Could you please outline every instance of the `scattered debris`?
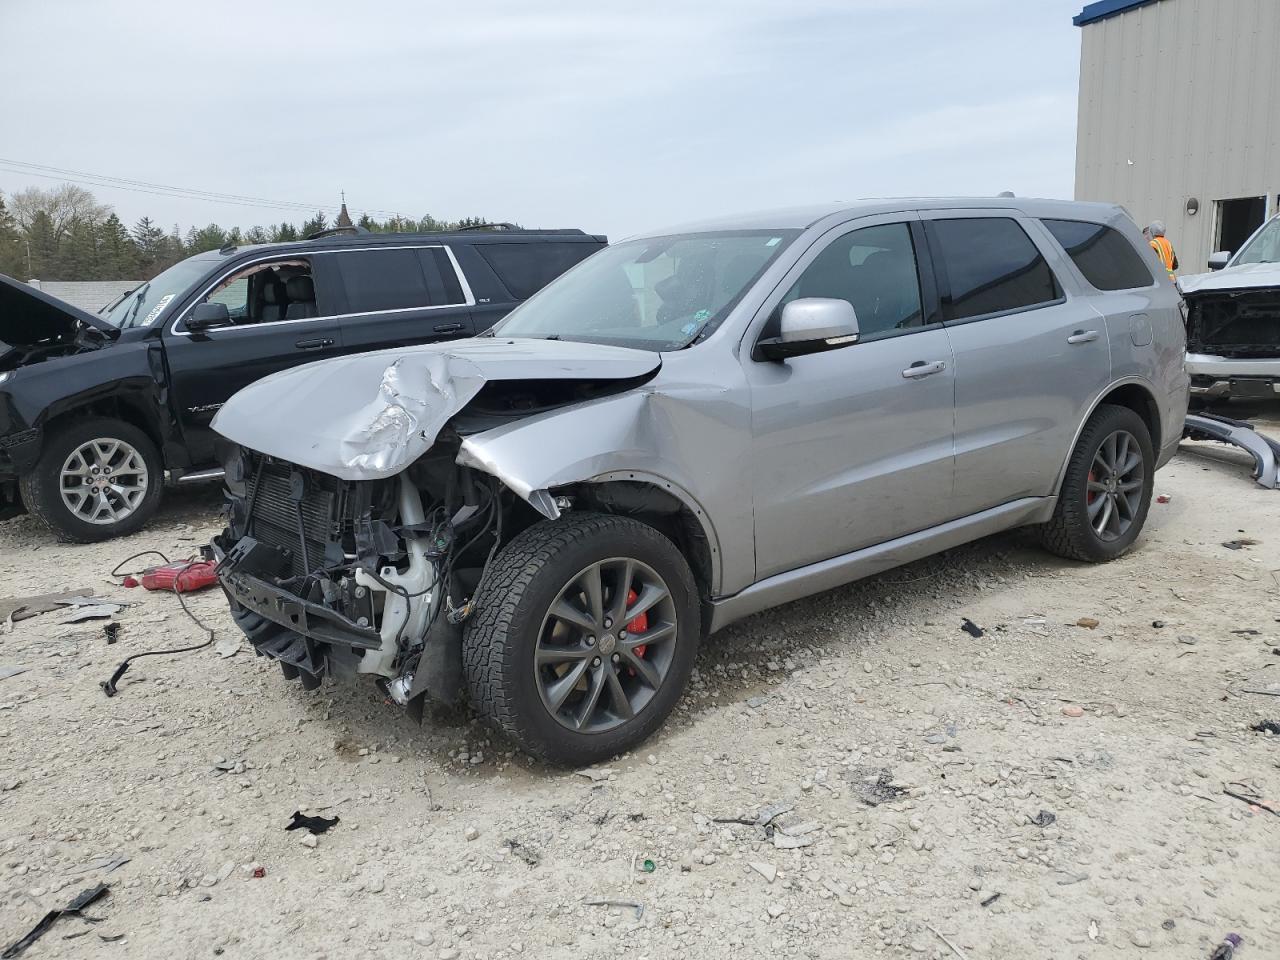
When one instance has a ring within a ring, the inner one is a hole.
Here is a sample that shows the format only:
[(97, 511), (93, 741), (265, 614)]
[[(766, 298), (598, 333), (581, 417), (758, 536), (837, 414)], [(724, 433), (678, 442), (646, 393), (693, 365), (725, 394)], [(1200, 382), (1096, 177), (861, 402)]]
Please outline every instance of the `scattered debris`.
[(307, 832), (302, 834), (299, 840), (300, 844), (311, 849), (315, 849), (318, 845), (318, 840), (317, 836), (309, 832)]
[(848, 889), (837, 882), (829, 878), (823, 878), (822, 883), (824, 887), (833, 895), (842, 906), (848, 907), (852, 907), (855, 901), (853, 895)]
[(1277, 485), (1277, 465), (1280, 458), (1280, 443), (1257, 432), (1252, 424), (1242, 421), (1207, 413), (1187, 415), (1184, 424), (1184, 436), (1193, 440), (1213, 440), (1242, 447), (1254, 457), (1253, 479), (1261, 486), (1267, 489), (1275, 489)]
[(116, 643), (122, 628), (121, 624), (117, 622), (110, 622), (105, 624), (103, 630), (104, 636), (108, 645)]
[(1248, 694), (1268, 696), (1275, 696), (1280, 697), (1280, 689), (1269, 689), (1265, 690), (1254, 688), (1241, 688), (1239, 692)]
[(1156, 502), (1160, 504), (1167, 504), (1171, 502), (1173, 496), (1166, 494), (1161, 494), (1156, 497)]
[(590, 780), (594, 783), (608, 780), (615, 772), (612, 768), (589, 768), (582, 770), (576, 771), (577, 775), (584, 777)]
[(1075, 625), (1083, 628), (1094, 629), (1098, 627), (1101, 621), (1091, 617), (1082, 617), (1077, 620)]
[(1247, 636), (1257, 636), (1261, 634), (1258, 630), (1249, 628), (1237, 629), (1229, 631), (1234, 635)]
[(1165, 627), (1166, 623), (1162, 620), (1153, 620), (1151, 626), (1156, 629), (1161, 629)]
[(775, 848), (785, 850), (798, 849), (810, 846), (814, 843), (815, 838), (811, 835), (793, 836), (789, 836), (777, 831), (773, 837), (773, 841)]
[(218, 640), (214, 647), (214, 651), (220, 658), (225, 659), (235, 655), (241, 648), (241, 641), (239, 635), (227, 635)]
[(508, 839), (503, 843), (510, 851), (514, 855), (520, 859), (530, 867), (537, 867), (540, 863), (540, 855), (534, 848), (515, 839)]
[(968, 618), (962, 618), (961, 629), (974, 638), (980, 638), (984, 636), (985, 632), (983, 629)]
[(942, 934), (935, 928), (931, 925), (926, 923), (925, 927), (947, 946), (954, 954), (964, 960), (968, 960), (967, 956), (957, 945)]
[(1232, 960), (1234, 953), (1242, 944), (1242, 939), (1237, 933), (1228, 933), (1223, 940), (1213, 951), (1210, 955), (1209, 960)]
[(763, 877), (767, 883), (772, 884), (776, 878), (777, 874), (777, 869), (775, 865), (766, 862), (752, 861), (748, 863), (749, 868)]
[(8, 960), (21, 954), (47, 932), (59, 918), (65, 915), (80, 915), (85, 908), (99, 900), (109, 892), (109, 886), (100, 883), (96, 886), (82, 891), (64, 908), (49, 911), (25, 936), (8, 947), (0, 955), (3, 960)]
[(603, 900), (597, 900), (585, 901), (583, 905), (592, 906), (604, 906), (634, 909), (636, 920), (642, 919), (644, 910), (643, 904), (634, 901), (614, 900)]
[(1246, 803), (1252, 807), (1272, 813), (1273, 815), (1280, 816), (1280, 810), (1262, 799), (1259, 795), (1255, 794), (1251, 796), (1223, 787), (1223, 794)]
[(1250, 728), (1252, 731), (1280, 736), (1280, 722), (1272, 720), (1266, 720), (1253, 724)]
[(78, 867), (69, 870), (68, 874), (74, 876), (97, 872), (108, 873), (120, 868), (130, 862), (131, 858), (120, 855), (106, 855), (94, 859)]
[(111, 943), (118, 942), (124, 939), (126, 935), (125, 933), (119, 933), (111, 934), (99, 932), (98, 934), (100, 941)]
[(30, 668), (19, 665), (14, 665), (0, 664), (0, 680), (6, 679), (29, 672)]
[(1062, 715), (1071, 718), (1078, 718), (1083, 716), (1085, 711), (1082, 706), (1075, 704), (1068, 704), (1061, 708)]
[(341, 821), (339, 817), (327, 818), (302, 815), (300, 811), (295, 811), (292, 815), (290, 823), (283, 829), (287, 831), (299, 829), (306, 829), (312, 834), (322, 834)]
[(70, 614), (62, 619), (59, 623), (66, 624), (71, 624), (94, 620), (110, 619), (128, 606), (128, 604), (110, 602), (103, 599), (92, 597), (77, 597), (69, 600), (57, 601), (60, 608), (72, 610)]
[(992, 905), (1003, 896), (1001, 892), (997, 892), (982, 900), (979, 904), (984, 908)]
[(641, 870), (645, 873), (654, 873), (656, 870), (656, 863), (651, 859), (644, 859), (641, 863)]
[(1233, 550), (1240, 550), (1251, 546), (1260, 544), (1259, 540), (1247, 538), (1240, 538), (1221, 543), (1223, 547)]
[(1042, 828), (1050, 826), (1056, 822), (1056, 815), (1049, 810), (1041, 809), (1035, 817), (1030, 818), (1031, 824)]
[(253, 867), (252, 873), (252, 877), (256, 879), (261, 879), (266, 877), (266, 872), (265, 868), (261, 866)]
[(900, 798), (909, 792), (906, 788), (894, 785), (891, 772), (884, 768), (857, 767), (848, 769), (845, 775), (852, 785), (853, 791), (864, 804), (874, 807)]
[(464, 838), (468, 841), (473, 841), (479, 838), (480, 834), (478, 828), (473, 825), (468, 825), (464, 830)]

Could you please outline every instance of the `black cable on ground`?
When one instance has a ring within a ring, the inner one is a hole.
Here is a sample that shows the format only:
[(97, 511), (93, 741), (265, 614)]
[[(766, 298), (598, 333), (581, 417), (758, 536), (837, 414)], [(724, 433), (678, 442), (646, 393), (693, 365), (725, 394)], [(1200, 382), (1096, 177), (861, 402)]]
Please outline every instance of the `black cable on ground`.
[[(117, 684), (134, 660), (150, 656), (173, 655), (200, 650), (212, 644), (216, 637), (215, 631), (202, 622), (188, 607), (182, 592), (178, 589), (182, 573), (199, 561), (193, 558), (175, 575), (173, 592), (177, 595), (179, 603), (184, 613), (202, 631), (208, 633), (208, 639), (201, 643), (171, 649), (147, 651), (131, 655), (121, 662), (108, 680), (99, 683), (107, 697), (114, 697), (118, 691)], [(141, 552), (125, 559), (113, 569), (111, 576), (120, 576), (119, 569), (138, 557), (155, 554), (167, 563), (169, 561), (159, 551), (150, 550)]]

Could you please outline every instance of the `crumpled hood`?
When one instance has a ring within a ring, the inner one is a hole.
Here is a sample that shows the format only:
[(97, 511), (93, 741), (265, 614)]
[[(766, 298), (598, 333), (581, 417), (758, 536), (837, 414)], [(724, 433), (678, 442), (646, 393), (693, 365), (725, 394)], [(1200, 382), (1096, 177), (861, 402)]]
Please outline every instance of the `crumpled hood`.
[(399, 348), (320, 361), (274, 374), (241, 390), (222, 406), (211, 425), (218, 433), (239, 445), (347, 480), (381, 479), (397, 474), (429, 450), (443, 426), (490, 381), (579, 379), (600, 380), (630, 379), (654, 372), (661, 364), (660, 354), (640, 350), (567, 341), (483, 337), (403, 349)]
[(78, 324), (98, 331), (113, 339), (119, 336), (119, 330), (94, 315), (16, 279), (0, 274), (0, 342), (12, 345), (32, 345), (56, 339), (67, 339), (74, 335)]
[(1280, 287), (1280, 263), (1254, 263), (1230, 267), (1217, 271), (1178, 278), (1177, 285), (1183, 295), (1205, 292)]

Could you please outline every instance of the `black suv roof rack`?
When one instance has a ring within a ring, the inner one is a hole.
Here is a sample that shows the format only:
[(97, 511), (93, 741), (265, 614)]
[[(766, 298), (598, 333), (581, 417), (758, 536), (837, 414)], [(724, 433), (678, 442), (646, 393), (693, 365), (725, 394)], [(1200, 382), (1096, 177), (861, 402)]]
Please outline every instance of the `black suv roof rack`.
[(330, 228), (318, 231), (307, 236), (305, 240), (315, 240), (337, 235), (341, 235), (345, 234), (354, 235), (369, 234), (371, 231), (359, 225), (350, 225)]

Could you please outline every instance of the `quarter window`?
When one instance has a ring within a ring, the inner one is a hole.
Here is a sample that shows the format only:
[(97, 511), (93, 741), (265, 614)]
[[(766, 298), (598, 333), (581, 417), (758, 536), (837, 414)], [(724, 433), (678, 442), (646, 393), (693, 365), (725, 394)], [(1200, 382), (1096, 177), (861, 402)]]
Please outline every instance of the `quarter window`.
[(410, 248), (390, 248), (379, 250), (340, 252), (335, 255), (346, 291), (349, 311), (355, 313), (422, 307), (432, 304), (418, 251)]
[(1051, 234), (1055, 237), (1090, 284), (1099, 290), (1110, 291), (1149, 287), (1153, 282), (1152, 275), (1141, 257), (1129, 242), (1115, 229), (1096, 223), (1047, 219), (1042, 221)]
[(485, 260), (516, 299), (527, 299), (548, 283), (599, 249), (597, 244), (581, 242), (502, 243), (475, 243), (474, 248)]
[(1009, 217), (945, 219), (929, 221), (950, 285), (950, 299), (944, 305), (947, 319), (960, 320), (1033, 307), (1058, 300), (1060, 293), (1056, 280), (1043, 256), (1019, 224)]
[(855, 308), (861, 340), (867, 340), (922, 326), (924, 321), (916, 257), (909, 227), (901, 222), (862, 228), (838, 238), (826, 247), (805, 270), (783, 299), (770, 325), (776, 329), (782, 305), (800, 298), (828, 298), (845, 300)]

